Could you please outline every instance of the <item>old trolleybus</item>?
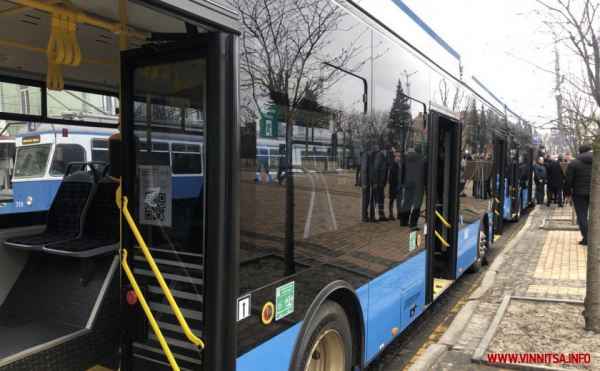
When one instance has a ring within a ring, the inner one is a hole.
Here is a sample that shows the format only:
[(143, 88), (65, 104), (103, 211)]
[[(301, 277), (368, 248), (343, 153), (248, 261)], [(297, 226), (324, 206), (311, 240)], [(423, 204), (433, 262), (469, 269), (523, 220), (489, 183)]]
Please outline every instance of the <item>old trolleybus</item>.
[[(228, 0), (79, 1), (51, 2), (13, 0), (0, 2), (2, 120), (55, 126), (57, 134), (67, 125), (100, 130), (116, 130), (115, 124), (93, 119), (81, 123), (53, 113), (74, 96), (99, 95), (99, 110), (113, 109), (119, 96), (120, 132), (108, 139), (109, 162), (69, 162), (48, 211), (1, 215), (0, 284), (0, 370), (85, 370), (102, 367), (114, 370), (265, 370), (362, 369), (463, 273), (481, 268), (495, 226), (502, 220), (505, 199), (517, 193), (506, 193), (507, 144), (515, 130), (503, 106), (477, 87), (454, 78), (451, 72), (458, 73), (457, 53), (446, 47), (447, 60), (435, 62), (418, 49), (405, 42), (400, 31), (377, 20), (376, 8), (361, 8), (349, 1), (310, 0), (273, 2), (267, 7), (257, 0), (244, 0), (233, 6)], [(347, 166), (361, 143), (368, 152), (380, 133), (399, 151), (408, 150), (392, 183), (400, 185), (395, 202), (385, 201), (385, 215), (396, 218), (393, 222), (368, 209), (373, 180), (365, 162), (361, 176)], [(255, 158), (265, 140), (278, 141), (278, 155), (285, 154), (285, 179), (280, 185), (257, 178)], [(461, 153), (491, 154), (491, 166), (461, 161)], [(475, 185), (490, 179), (489, 194), (479, 197)], [(513, 149), (528, 148), (528, 136), (523, 134)], [(328, 131), (331, 139), (315, 140), (314, 130)], [(409, 14), (394, 6), (387, 10), (401, 17)], [(283, 138), (267, 137), (281, 125)], [(197, 174), (180, 183), (176, 174)]]

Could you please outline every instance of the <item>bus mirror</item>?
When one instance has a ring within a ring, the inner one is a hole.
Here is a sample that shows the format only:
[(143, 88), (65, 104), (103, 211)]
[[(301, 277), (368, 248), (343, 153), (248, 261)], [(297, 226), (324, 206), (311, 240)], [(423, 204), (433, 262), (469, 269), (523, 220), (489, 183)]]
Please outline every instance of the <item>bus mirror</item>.
[(121, 176), (122, 150), (120, 134), (115, 134), (110, 137), (108, 141), (109, 161), (109, 174), (110, 178), (116, 181), (119, 181)]

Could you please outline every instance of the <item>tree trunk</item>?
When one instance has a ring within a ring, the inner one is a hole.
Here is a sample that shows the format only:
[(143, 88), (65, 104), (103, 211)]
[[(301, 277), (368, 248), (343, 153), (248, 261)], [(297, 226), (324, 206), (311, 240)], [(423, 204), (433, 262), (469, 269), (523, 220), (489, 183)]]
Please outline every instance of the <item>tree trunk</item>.
[[(293, 150), (292, 146), (293, 142), (293, 123), (288, 118), (286, 128), (286, 169), (285, 173), (286, 193), (285, 222), (285, 237), (284, 260), (284, 272), (287, 277), (295, 273), (294, 242), (294, 198), (293, 167)], [(287, 118), (291, 117), (288, 113)]]
[[(591, 331), (600, 332), (600, 203), (596, 197), (590, 197), (589, 222), (588, 233), (587, 258), (586, 295), (584, 303), (584, 312), (585, 326), (586, 330)], [(600, 159), (593, 160), (592, 171), (592, 178), (590, 195), (600, 195)], [(593, 151), (600, 154), (600, 136), (598, 136), (593, 144)]]

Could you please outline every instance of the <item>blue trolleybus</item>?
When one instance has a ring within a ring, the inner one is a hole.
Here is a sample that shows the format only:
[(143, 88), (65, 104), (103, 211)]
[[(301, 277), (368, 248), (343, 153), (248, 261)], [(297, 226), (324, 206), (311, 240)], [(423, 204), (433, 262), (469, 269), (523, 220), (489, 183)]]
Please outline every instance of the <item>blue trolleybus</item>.
[(478, 272), (505, 222), (520, 219), (521, 211), (532, 204), (533, 129), (477, 80), (461, 70), (460, 56), (400, 1), (300, 0), (161, 0), (77, 1), (1, 0), (0, 5), (0, 120), (23, 127), (3, 142), (0, 223), (0, 370), (302, 370), (363, 370), (452, 284), (468, 271)]

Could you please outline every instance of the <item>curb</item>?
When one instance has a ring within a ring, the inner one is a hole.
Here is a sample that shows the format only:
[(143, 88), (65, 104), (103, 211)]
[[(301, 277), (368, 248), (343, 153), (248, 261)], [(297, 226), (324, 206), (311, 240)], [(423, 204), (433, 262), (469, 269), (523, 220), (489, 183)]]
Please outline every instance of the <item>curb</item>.
[[(531, 227), (534, 217), (538, 212), (537, 208), (528, 215), (528, 219), (526, 223), (511, 241), (505, 246), (500, 254), (496, 256), (493, 263), (485, 274), (480, 286), (471, 295), (466, 303), (456, 316), (438, 343), (430, 345), (426, 350), (407, 371), (422, 371), (429, 370), (438, 360), (444, 354), (452, 349), (462, 334), (469, 320), (480, 301), (488, 295), (494, 283), (498, 271), (506, 260), (506, 258), (524, 235)], [(445, 334), (449, 334), (447, 338)]]

